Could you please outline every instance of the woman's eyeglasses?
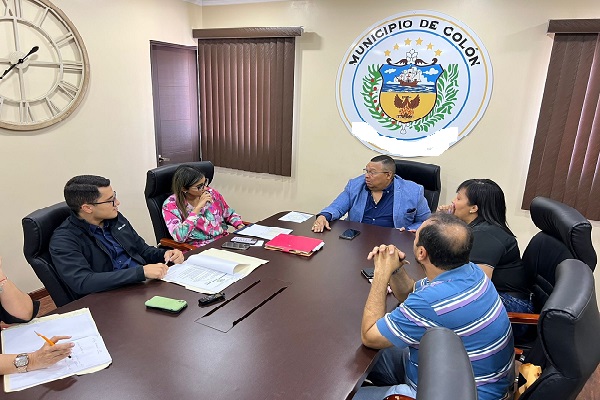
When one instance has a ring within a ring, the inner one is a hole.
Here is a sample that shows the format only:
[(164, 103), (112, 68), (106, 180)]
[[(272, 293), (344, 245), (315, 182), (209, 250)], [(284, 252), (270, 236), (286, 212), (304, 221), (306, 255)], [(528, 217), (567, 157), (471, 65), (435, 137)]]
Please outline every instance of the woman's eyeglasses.
[(190, 187), (190, 189), (194, 188), (199, 191), (201, 191), (205, 188), (206, 188), (208, 183), (209, 182), (205, 181), (199, 185), (193, 186)]

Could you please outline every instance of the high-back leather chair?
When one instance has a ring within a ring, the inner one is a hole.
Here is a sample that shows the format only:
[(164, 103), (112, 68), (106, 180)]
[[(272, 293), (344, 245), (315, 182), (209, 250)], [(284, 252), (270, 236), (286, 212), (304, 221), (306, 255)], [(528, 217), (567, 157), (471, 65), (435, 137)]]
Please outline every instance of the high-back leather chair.
[(541, 360), (524, 359), (526, 361), (542, 366), (542, 375), (521, 395), (520, 400), (574, 400), (600, 362), (600, 342), (597, 337), (600, 330), (600, 320), (595, 291), (594, 277), (589, 266), (579, 260), (567, 259), (560, 263), (556, 270), (556, 280), (553, 291), (542, 309), (537, 325), (538, 335), (543, 351)]
[[(418, 387), (416, 400), (440, 400), (444, 399), (477, 400), (478, 396), (472, 366), (462, 341), (452, 330), (442, 327), (428, 328), (423, 336), (419, 345)], [(411, 397), (403, 395), (390, 395), (383, 400), (411, 400)]]
[(423, 336), (419, 345), (419, 356), (417, 400), (431, 400), (450, 399), (477, 400), (477, 393), (472, 366), (462, 341), (452, 330), (440, 327), (429, 328)]
[(52, 234), (70, 214), (70, 208), (63, 202), (48, 207), (37, 210), (22, 219), (22, 223), (24, 236), (24, 245), (23, 250), (25, 258), (32, 267), (37, 276), (44, 285), (56, 306), (60, 307), (76, 299), (76, 296), (61, 279), (57, 273), (52, 261), (49, 251), (49, 245)]
[[(173, 240), (166, 226), (162, 213), (162, 206), (164, 202), (172, 193), (171, 189), (173, 176), (176, 170), (181, 164), (172, 164), (152, 169), (147, 172), (146, 187), (144, 192), (157, 243), (168, 247), (177, 248), (183, 251), (193, 249), (193, 247), (184, 243), (178, 243)], [(182, 163), (197, 169), (204, 174), (208, 182), (212, 182), (214, 174), (214, 165), (209, 161), (199, 161), (195, 162)]]
[(406, 180), (412, 181), (423, 186), (424, 188), (424, 195), (430, 208), (431, 212), (435, 212), (438, 206), (441, 190), (441, 168), (437, 165), (405, 160), (394, 160), (396, 165), (396, 175), (397, 175)]
[(530, 210), (532, 221), (541, 231), (530, 240), (523, 254), (523, 262), (529, 275), (535, 310), (539, 312), (552, 292), (555, 282), (555, 270), (558, 264), (566, 259), (578, 259), (585, 263), (593, 271), (597, 263), (597, 256), (592, 244), (591, 232), (592, 228), (591, 224), (581, 213), (569, 206), (554, 200), (543, 197), (535, 197), (530, 206)]

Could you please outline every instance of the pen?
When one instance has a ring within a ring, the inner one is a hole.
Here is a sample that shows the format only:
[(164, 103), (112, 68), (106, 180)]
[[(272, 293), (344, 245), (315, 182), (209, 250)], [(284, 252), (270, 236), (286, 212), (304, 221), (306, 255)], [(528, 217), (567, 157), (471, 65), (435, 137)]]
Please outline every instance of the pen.
[[(41, 334), (36, 331), (34, 331), (38, 336), (42, 338), (45, 342), (51, 346), (54, 346), (55, 344), (54, 342), (49, 339), (45, 336)], [(68, 357), (69, 358), (71, 358), (70, 354)]]

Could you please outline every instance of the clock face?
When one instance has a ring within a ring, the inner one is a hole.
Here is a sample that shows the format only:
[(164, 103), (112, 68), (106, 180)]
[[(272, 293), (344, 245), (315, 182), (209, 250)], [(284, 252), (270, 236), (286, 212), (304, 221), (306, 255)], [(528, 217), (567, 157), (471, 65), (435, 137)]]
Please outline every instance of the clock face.
[(89, 63), (87, 53), (79, 33), (63, 12), (47, 0), (0, 0), (0, 76), (5, 75), (0, 81), (0, 128), (15, 130), (33, 130), (43, 128), (58, 122), (69, 116), (82, 100), (88, 85), (89, 77)]

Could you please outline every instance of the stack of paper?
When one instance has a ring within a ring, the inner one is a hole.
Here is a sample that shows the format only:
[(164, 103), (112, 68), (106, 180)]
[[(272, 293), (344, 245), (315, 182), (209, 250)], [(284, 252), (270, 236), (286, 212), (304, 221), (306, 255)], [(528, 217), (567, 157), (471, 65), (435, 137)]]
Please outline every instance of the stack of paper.
[(304, 256), (310, 256), (315, 252), (322, 248), (324, 244), (323, 240), (302, 236), (298, 236), (286, 234), (281, 234), (265, 244), (266, 249), (283, 251)]
[(255, 269), (268, 261), (223, 250), (211, 248), (200, 253), (189, 257), (184, 263), (172, 266), (163, 280), (181, 285), (190, 290), (198, 292), (210, 294), (219, 292), (235, 282), (250, 274)]
[(65, 340), (58, 343), (72, 342), (76, 345), (72, 349), (71, 358), (66, 358), (47, 368), (28, 372), (23, 374), (18, 373), (4, 376), (4, 384), (5, 392), (17, 391), (55, 380), (75, 375), (80, 375), (95, 372), (105, 368), (113, 362), (88, 308), (85, 308), (67, 313), (37, 318), (26, 324), (13, 326), (2, 331), (2, 354), (32, 353), (42, 347), (44, 341), (37, 335), (36, 331), (49, 338), (53, 336), (71, 336), (71, 339)]

